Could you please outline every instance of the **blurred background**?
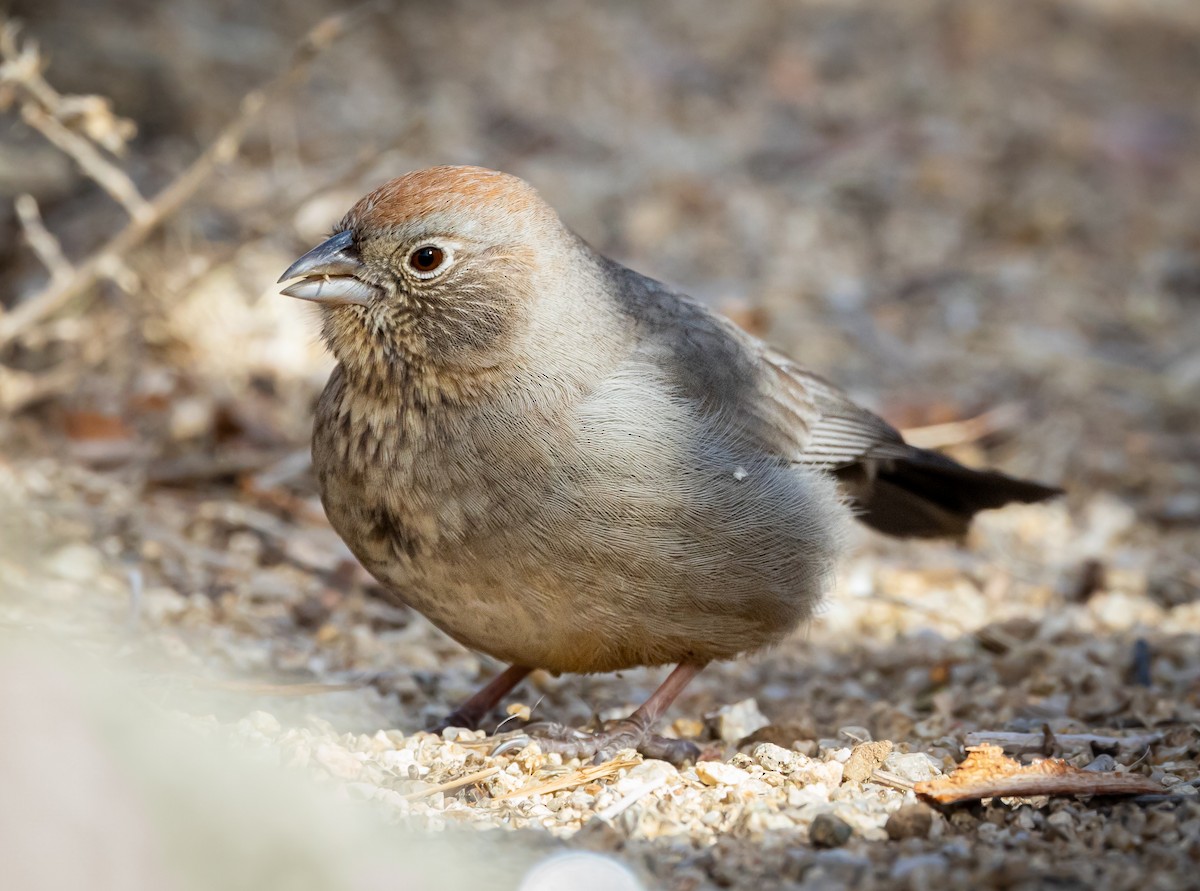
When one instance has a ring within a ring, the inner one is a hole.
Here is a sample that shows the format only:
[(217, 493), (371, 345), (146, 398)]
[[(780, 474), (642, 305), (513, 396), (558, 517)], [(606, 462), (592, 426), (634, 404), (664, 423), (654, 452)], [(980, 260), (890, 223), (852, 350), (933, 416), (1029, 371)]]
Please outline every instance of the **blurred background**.
[[(1200, 7), (1192, 0), (988, 0), (673, 2), (397, 2), (356, 9), (306, 0), (283, 2), (10, 2), (0, 89), (0, 628), (137, 667), (158, 707), (175, 708), (177, 685), (209, 684), (237, 694), (188, 706), (232, 725), (257, 708), (290, 722), (318, 716), (337, 732), (415, 731), (496, 667), (439, 636), (416, 614), (383, 603), (324, 522), (306, 466), (312, 406), (329, 371), (311, 308), (276, 295), (275, 278), (368, 190), (415, 167), (475, 163), (522, 175), (595, 247), (706, 302), (849, 390), (927, 446), (1068, 488), (1064, 502), (988, 515), (965, 543), (906, 545), (864, 535), (824, 616), (774, 653), (711, 671), (673, 710), (693, 719), (722, 704), (752, 696), (773, 725), (814, 744), (849, 724), (948, 759), (961, 754), (946, 738), (972, 729), (1158, 727), (1183, 734), (1139, 770), (1194, 780), (1200, 683)], [(572, 722), (638, 701), (660, 675), (635, 671), (620, 678), (540, 678), (524, 697), (540, 714)], [(1045, 868), (1079, 880), (1089, 858), (1054, 857)], [(867, 875), (886, 877), (895, 854), (869, 849)], [(320, 695), (284, 695), (272, 684), (342, 685)], [(677, 852), (700, 884), (714, 881), (710, 866)], [(1179, 869), (1195, 847), (1170, 846)], [(753, 864), (730, 882), (758, 882)]]

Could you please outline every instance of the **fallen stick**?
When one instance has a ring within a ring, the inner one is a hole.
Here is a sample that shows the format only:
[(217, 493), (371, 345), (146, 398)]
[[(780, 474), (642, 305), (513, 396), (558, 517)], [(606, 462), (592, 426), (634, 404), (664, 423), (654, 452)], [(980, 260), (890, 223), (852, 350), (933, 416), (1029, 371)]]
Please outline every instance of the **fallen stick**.
[(502, 801), (539, 794), (550, 793), (577, 786), (614, 773), (623, 768), (630, 767), (640, 763), (640, 759), (615, 759), (599, 765), (589, 766), (547, 782), (509, 792), (495, 797), (492, 801)]
[(1002, 797), (1025, 798), (1046, 795), (1070, 795), (1074, 796), (1159, 794), (1165, 790), (1160, 783), (1138, 775), (1080, 770), (1059, 759), (1045, 759), (1025, 766), (1005, 756), (998, 746), (984, 745), (970, 749), (967, 759), (951, 774), (915, 784), (914, 792), (943, 804)]
[(414, 800), (426, 797), (442, 792), (452, 791), (473, 784), (501, 772), (502, 766), (496, 765), (428, 788), (408, 793), (402, 796), (406, 800)]
[(938, 449), (975, 442), (996, 432), (1016, 426), (1024, 418), (1024, 410), (1019, 404), (1010, 403), (1001, 405), (975, 417), (943, 423), (903, 429), (904, 441), (921, 448)]

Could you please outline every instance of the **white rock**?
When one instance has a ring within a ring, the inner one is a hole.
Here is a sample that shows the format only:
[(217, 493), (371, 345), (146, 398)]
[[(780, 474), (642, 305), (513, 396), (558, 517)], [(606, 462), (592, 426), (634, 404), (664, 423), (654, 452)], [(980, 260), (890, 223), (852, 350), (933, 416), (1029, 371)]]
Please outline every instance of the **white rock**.
[(702, 782), (710, 786), (727, 785), (736, 786), (748, 780), (750, 776), (748, 772), (732, 765), (720, 762), (714, 762), (702, 761), (697, 764), (695, 768), (697, 775)]
[(590, 852), (572, 852), (551, 856), (538, 864), (525, 875), (517, 891), (557, 891), (568, 888), (578, 891), (643, 891), (644, 886), (628, 868), (613, 858)]
[(748, 699), (721, 708), (706, 717), (710, 720), (719, 738), (724, 742), (735, 743), (760, 729), (769, 725), (770, 721), (759, 709), (756, 700)]
[(765, 769), (778, 772), (786, 775), (801, 767), (808, 759), (799, 753), (771, 743), (763, 743), (753, 749), (752, 758)]
[(892, 752), (884, 762), (884, 769), (913, 782), (918, 782), (932, 779), (942, 773), (940, 766), (934, 759), (923, 753), (911, 753), (905, 754)]
[(612, 787), (620, 794), (628, 794), (642, 789), (646, 787), (667, 782), (678, 777), (678, 770), (670, 763), (660, 760), (648, 759), (630, 769), (627, 774), (616, 782)]

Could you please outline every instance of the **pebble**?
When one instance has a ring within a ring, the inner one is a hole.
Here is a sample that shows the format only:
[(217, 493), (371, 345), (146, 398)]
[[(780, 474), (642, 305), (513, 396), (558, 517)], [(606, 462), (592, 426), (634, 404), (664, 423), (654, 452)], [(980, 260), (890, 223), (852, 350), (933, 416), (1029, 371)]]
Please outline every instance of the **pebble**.
[(747, 771), (729, 764), (718, 762), (700, 761), (695, 768), (696, 774), (703, 783), (710, 786), (726, 785), (737, 786), (749, 779), (750, 775)]
[(940, 766), (931, 758), (923, 753), (910, 753), (906, 754), (893, 752), (883, 762), (885, 770), (913, 782), (917, 782), (930, 780), (941, 774)]
[(839, 817), (829, 812), (825, 812), (817, 815), (809, 829), (809, 840), (815, 847), (830, 848), (841, 847), (850, 839), (853, 833), (852, 827)]
[(597, 853), (578, 851), (553, 855), (534, 866), (522, 879), (517, 891), (557, 891), (564, 888), (570, 888), (574, 891), (643, 891), (644, 887), (631, 870), (616, 859)]
[(911, 804), (903, 806), (888, 817), (885, 826), (885, 830), (890, 840), (901, 840), (909, 838), (927, 838), (932, 826), (933, 816), (931, 809), (922, 804)]
[(735, 743), (770, 724), (770, 720), (763, 715), (755, 699), (748, 699), (725, 706), (706, 716), (718, 738), (727, 743)]
[(680, 777), (678, 771), (672, 764), (660, 760), (648, 759), (634, 766), (613, 785), (614, 790), (620, 794), (629, 794), (649, 786), (658, 785)]
[(849, 758), (844, 765), (843, 777), (845, 782), (852, 783), (862, 783), (870, 779), (874, 771), (881, 766), (892, 753), (893, 745), (890, 741), (863, 742), (854, 747)]

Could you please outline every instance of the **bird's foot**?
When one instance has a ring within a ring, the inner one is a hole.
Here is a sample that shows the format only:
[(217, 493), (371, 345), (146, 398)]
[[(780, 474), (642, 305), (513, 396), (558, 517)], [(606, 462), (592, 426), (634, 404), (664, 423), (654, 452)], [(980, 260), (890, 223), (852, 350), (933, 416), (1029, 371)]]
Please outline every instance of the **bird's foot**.
[(603, 729), (593, 732), (580, 730), (556, 723), (544, 722), (529, 725), (518, 733), (507, 735), (492, 751), (492, 756), (521, 749), (536, 741), (543, 752), (560, 754), (565, 758), (590, 759), (596, 765), (613, 759), (620, 751), (632, 749), (649, 758), (667, 761), (678, 766), (688, 761), (695, 761), (701, 750), (689, 741), (663, 737), (651, 732), (649, 727), (631, 717), (607, 723)]

